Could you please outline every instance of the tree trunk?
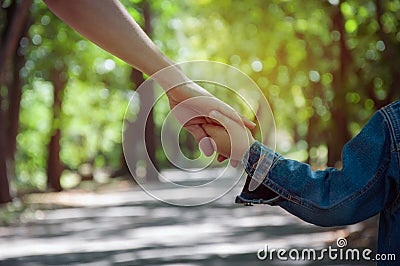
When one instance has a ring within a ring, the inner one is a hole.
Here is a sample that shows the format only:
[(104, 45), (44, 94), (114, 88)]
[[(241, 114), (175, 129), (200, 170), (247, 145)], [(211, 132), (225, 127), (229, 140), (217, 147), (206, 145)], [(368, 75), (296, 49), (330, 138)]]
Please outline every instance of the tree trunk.
[[(6, 20), (1, 22), (6, 25), (0, 41), (0, 87), (4, 86), (8, 89), (7, 99), (0, 96), (0, 203), (11, 202), (11, 195), (9, 187), (9, 181), (12, 177), (14, 170), (14, 157), (16, 142), (15, 140), (18, 127), (19, 105), (21, 97), (21, 85), (18, 72), (12, 68), (12, 58), (16, 56), (16, 52), (29, 15), (29, 9), (33, 0), (23, 0), (19, 2), (14, 1), (7, 10)], [(9, 71), (14, 75), (14, 87), (6, 86)], [(15, 67), (19, 67), (20, 63), (18, 58)]]
[(61, 176), (63, 169), (61, 162), (60, 155), (59, 157), (60, 151), (60, 144), (61, 130), (57, 127), (54, 134), (51, 138), (48, 148), (47, 173), (47, 187), (54, 191), (61, 191), (62, 189), (60, 181)]
[(348, 128), (348, 110), (345, 98), (346, 90), (345, 92), (347, 78), (347, 74), (349, 71), (349, 66), (352, 60), (351, 55), (346, 45), (345, 37), (346, 35), (344, 27), (344, 17), (339, 8), (337, 6), (337, 12), (333, 19), (333, 24), (334, 30), (338, 31), (341, 37), (339, 43), (339, 67), (333, 74), (333, 87), (335, 91), (335, 95), (333, 100), (333, 104), (331, 108), (331, 115), (333, 123), (331, 124), (328, 135), (328, 166), (335, 166), (341, 159), (341, 151), (344, 145), (350, 138), (350, 134)]
[[(385, 44), (385, 49), (382, 56), (381, 63), (389, 69), (385, 70), (390, 73), (389, 77), (391, 79), (387, 88), (387, 94), (385, 99), (378, 99), (372, 90), (369, 94), (375, 103), (375, 108), (378, 109), (386, 105), (400, 97), (400, 69), (398, 65), (399, 61), (398, 59), (400, 56), (400, 46), (398, 42), (387, 33), (385, 32), (384, 27), (385, 27), (382, 23), (382, 18), (385, 12), (383, 4), (381, 0), (375, 0), (376, 10), (376, 19), (379, 26), (377, 33), (380, 38)], [(373, 86), (371, 86), (371, 87), (373, 91)]]
[[(121, 149), (122, 152), (120, 169), (119, 169), (113, 173), (111, 177), (117, 177), (129, 174), (129, 168), (126, 159), (122, 150)], [(139, 71), (136, 69), (132, 68), (131, 72), (130, 77), (131, 82), (134, 84), (136, 90), (144, 81), (143, 74)], [(132, 122), (127, 119), (123, 122), (126, 126), (125, 133), (127, 136), (132, 135), (135, 133), (133, 131), (132, 134), (130, 130), (135, 130), (134, 127), (134, 123), (136, 122)], [(131, 147), (137, 147), (137, 145), (139, 145), (140, 140), (136, 139), (129, 139), (129, 143), (128, 146)], [(129, 159), (133, 161), (137, 161), (138, 160), (137, 156), (136, 151), (132, 153), (130, 153)], [(130, 169), (133, 171), (136, 169)]]
[[(142, 107), (150, 105), (153, 101), (154, 97), (154, 92), (151, 86), (145, 90), (138, 90), (137, 93), (139, 94), (141, 107), (136, 120), (131, 128), (135, 130), (143, 130), (142, 128), (138, 128), (134, 125), (138, 125), (140, 126), (145, 125), (145, 133), (144, 137), (145, 139), (146, 147), (142, 147), (142, 139), (136, 139), (132, 141), (136, 142), (131, 145), (136, 148), (136, 154), (134, 154), (134, 159), (138, 160), (142, 160), (146, 162), (146, 180), (150, 182), (158, 182), (158, 175), (157, 170), (155, 132), (154, 116), (152, 110), (147, 117), (146, 110)], [(138, 86), (144, 81), (142, 73), (134, 69), (133, 68), (131, 75), (131, 80)], [(149, 167), (151, 163), (156, 168)]]
[(52, 128), (52, 133), (48, 148), (47, 175), (47, 184), (50, 189), (57, 191), (62, 191), (60, 180), (63, 168), (60, 156), (60, 152), (61, 148), (60, 146), (61, 132), (60, 125), (62, 100), (63, 96), (64, 89), (66, 85), (66, 80), (63, 76), (63, 71), (57, 70), (55, 69), (52, 74), (52, 81), (54, 89), (53, 117)]
[[(146, 144), (148, 144), (147, 149), (148, 154), (153, 164), (157, 167), (156, 152), (156, 141), (154, 117), (153, 108), (149, 115), (146, 125)], [(151, 37), (152, 33), (151, 16), (151, 10), (148, 0), (144, 0), (142, 5), (144, 21), (145, 25), (144, 26), (144, 30), (147, 35)], [(144, 99), (149, 102), (154, 102), (154, 89), (152, 88), (148, 91), (144, 93), (147, 95), (143, 95)], [(158, 181), (157, 174), (152, 173), (154, 174), (148, 178), (152, 181)]]
[[(9, 92), (8, 123), (7, 127), (8, 149), (8, 153), (7, 155), (9, 163), (8, 167), (9, 179), (12, 180), (15, 176), (15, 156), (17, 145), (17, 138), (19, 127), (19, 123), (20, 105), (22, 96), (22, 92), (23, 82), (19, 74), (20, 70), (24, 65), (26, 61), (25, 56), (19, 54), (15, 51), (14, 63), (13, 74), (13, 78), (12, 82), (9, 87)], [(28, 28), (23, 35), (25, 36)]]
[[(5, 122), (4, 117), (4, 112), (0, 111), (0, 203), (5, 203), (11, 201), (11, 197), (9, 187), (9, 183), (7, 169), (7, 149), (5, 140), (6, 140), (5, 128), (4, 126)], [(1, 109), (1, 104), (0, 107)]]
[(3, 84), (8, 63), (13, 56), (16, 49), (26, 23), (29, 15), (29, 9), (32, 3), (32, 0), (22, 0), (15, 9), (12, 13), (8, 19), (8, 26), (4, 35), (4, 40), (1, 41), (0, 58), (0, 84)]
[[(149, 114), (146, 121), (145, 134), (146, 151), (152, 164), (153, 164), (154, 168), (152, 166), (151, 168), (147, 167), (147, 173), (146, 180), (152, 182), (159, 182), (158, 175), (158, 164), (156, 158), (156, 136), (155, 134), (156, 130), (154, 120), (153, 108)], [(146, 105), (153, 102), (154, 96), (154, 92), (152, 87), (151, 90), (142, 91), (141, 99), (141, 103), (146, 103)]]
[[(150, 182), (158, 182), (158, 166), (156, 158), (156, 137), (155, 132), (156, 130), (154, 120), (154, 114), (152, 109), (147, 117), (141, 117), (146, 120), (145, 136), (145, 140), (146, 144), (147, 154), (150, 160), (154, 167), (147, 168), (146, 180)], [(150, 38), (152, 34), (151, 17), (151, 11), (149, 3), (147, 0), (144, 0), (142, 4), (143, 15), (144, 19), (144, 30)], [(148, 103), (152, 103), (154, 100), (154, 90), (152, 86), (151, 89), (139, 91), (140, 99), (142, 104), (148, 105)]]

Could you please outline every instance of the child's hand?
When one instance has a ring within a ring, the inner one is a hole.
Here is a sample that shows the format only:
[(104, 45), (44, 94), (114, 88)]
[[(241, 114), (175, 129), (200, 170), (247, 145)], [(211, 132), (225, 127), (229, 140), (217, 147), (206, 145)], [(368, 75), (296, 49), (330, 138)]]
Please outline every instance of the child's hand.
[(216, 149), (218, 153), (228, 158), (229, 157), (234, 160), (241, 161), (243, 156), (254, 142), (255, 141), (250, 132), (243, 124), (240, 124), (216, 111), (212, 111), (209, 116), (219, 122), (222, 126), (210, 124), (203, 124), (202, 127), (206, 132), (214, 141), (216, 145)]

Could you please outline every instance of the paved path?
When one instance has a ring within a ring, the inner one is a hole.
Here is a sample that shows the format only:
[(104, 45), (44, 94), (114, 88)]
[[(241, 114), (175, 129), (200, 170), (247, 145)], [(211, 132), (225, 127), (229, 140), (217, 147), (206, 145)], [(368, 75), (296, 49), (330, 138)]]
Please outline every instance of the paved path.
[[(67, 202), (71, 206), (36, 211), (33, 216), (18, 224), (8, 227), (0, 227), (0, 265), (97, 265), (143, 265), (196, 266), (200, 265), (215, 266), (272, 265), (288, 265), (293, 263), (282, 261), (261, 261), (257, 259), (256, 252), (267, 244), (271, 248), (324, 248), (327, 242), (335, 240), (343, 230), (339, 228), (320, 228), (303, 222), (277, 207), (259, 206), (248, 207), (236, 206), (233, 202), (235, 195), (241, 190), (239, 185), (224, 197), (212, 203), (197, 207), (177, 207), (154, 200), (137, 187), (127, 191), (99, 194), (60, 194), (58, 202)], [(294, 265), (357, 265), (357, 263), (315, 262), (297, 261)], [(167, 197), (176, 198), (177, 194), (175, 189), (158, 185), (155, 189), (161, 190)], [(197, 189), (190, 194), (191, 199), (204, 196), (204, 191)], [(358, 265), (368, 265), (364, 262)]]

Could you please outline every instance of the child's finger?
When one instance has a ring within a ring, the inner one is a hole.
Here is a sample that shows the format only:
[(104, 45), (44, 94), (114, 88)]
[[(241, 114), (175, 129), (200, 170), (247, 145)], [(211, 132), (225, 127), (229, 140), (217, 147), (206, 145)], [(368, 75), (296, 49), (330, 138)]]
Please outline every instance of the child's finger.
[[(220, 135), (220, 142), (227, 142), (227, 138), (229, 138), (229, 143), (228, 150), (224, 150), (224, 155), (227, 154), (231, 159), (236, 160), (240, 160), (245, 152), (250, 146), (250, 139), (247, 130), (243, 124), (238, 123), (235, 121), (216, 110), (214, 110), (209, 113), (210, 117), (214, 119), (224, 127), (226, 135), (222, 138)], [(214, 138), (212, 134), (210, 135)]]
[(214, 152), (214, 147), (210, 140), (211, 139), (206, 138), (209, 136), (207, 134), (201, 126), (197, 125), (184, 125), (185, 129), (191, 133), (199, 144), (200, 149), (201, 149), (206, 156), (211, 156)]
[(235, 168), (239, 165), (239, 161), (235, 160), (231, 159), (233, 160), (230, 160), (230, 162), (231, 166)]
[(239, 115), (240, 117), (242, 122), (243, 122), (246, 127), (250, 129), (254, 129), (256, 126), (256, 124), (252, 121), (240, 114)]

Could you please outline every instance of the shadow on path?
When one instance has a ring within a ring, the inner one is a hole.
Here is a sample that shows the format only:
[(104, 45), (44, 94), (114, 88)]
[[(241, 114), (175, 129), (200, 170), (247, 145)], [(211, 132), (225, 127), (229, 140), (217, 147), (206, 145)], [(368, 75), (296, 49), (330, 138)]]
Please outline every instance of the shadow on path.
[[(257, 251), (267, 246), (272, 249), (309, 248), (322, 249), (347, 232), (348, 228), (321, 228), (301, 221), (277, 207), (261, 206), (246, 207), (234, 205), (233, 201), (242, 186), (238, 185), (235, 189), (217, 201), (198, 207), (178, 207), (162, 203), (151, 198), (138, 188), (132, 188), (127, 191), (100, 194), (80, 195), (72, 194), (73, 202), (69, 207), (51, 207), (36, 211), (34, 216), (26, 221), (7, 227), (0, 227), (0, 266), (24, 265), (28, 266), (39, 265), (176, 265), (191, 266), (200, 265), (215, 266), (270, 265), (291, 265), (288, 261), (271, 260), (261, 261), (257, 259)], [(325, 261), (296, 261), (295, 265), (373, 265), (366, 262), (342, 262), (323, 260)], [(201, 196), (201, 190), (198, 195), (194, 194), (189, 197)], [(166, 193), (177, 193), (172, 189)]]

